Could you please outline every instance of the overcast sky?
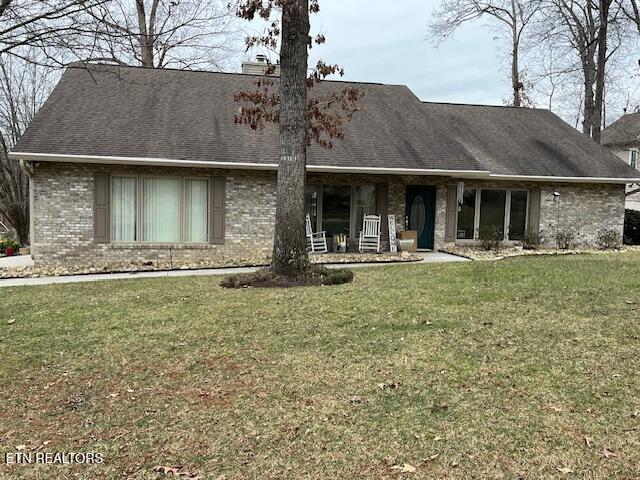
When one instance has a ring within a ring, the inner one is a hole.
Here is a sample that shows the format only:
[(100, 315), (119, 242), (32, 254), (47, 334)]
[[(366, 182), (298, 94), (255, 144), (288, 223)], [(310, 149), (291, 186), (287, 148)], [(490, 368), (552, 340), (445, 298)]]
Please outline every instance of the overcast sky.
[(343, 65), (348, 80), (366, 81), (407, 85), (423, 100), (489, 104), (500, 104), (509, 96), (510, 90), (507, 74), (501, 66), (499, 43), (492, 39), (492, 32), (479, 21), (466, 25), (451, 39), (436, 48), (426, 40), (427, 26), (433, 9), (437, 4), (437, 0), (399, 0), (392, 2), (385, 0), (322, 0), (320, 13), (312, 17), (312, 35), (320, 31), (327, 36), (327, 44), (313, 49), (310, 64), (319, 57), (328, 62)]

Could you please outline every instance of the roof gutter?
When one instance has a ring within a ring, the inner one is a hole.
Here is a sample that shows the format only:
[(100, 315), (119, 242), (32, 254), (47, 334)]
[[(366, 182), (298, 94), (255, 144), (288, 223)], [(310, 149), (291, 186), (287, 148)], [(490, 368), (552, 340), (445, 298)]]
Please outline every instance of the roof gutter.
[[(358, 167), (307, 165), (307, 172), (338, 173), (383, 174), (394, 175), (439, 176), (457, 177), (471, 179), (478, 179), (510, 181), (521, 181), (559, 183), (604, 183), (619, 184), (640, 183), (640, 178), (579, 177), (538, 176), (492, 174), (488, 171), (474, 170), (419, 169), (403, 168)], [(275, 163), (225, 162), (168, 159), (140, 157), (100, 156), (19, 152), (9, 152), (8, 157), (13, 160), (24, 162), (50, 162), (100, 164), (177, 167), (208, 168), (275, 171), (279, 166)]]
[(509, 175), (495, 174), (490, 174), (489, 178), (497, 180), (542, 182), (553, 183), (596, 183), (625, 184), (636, 183), (640, 181), (640, 177), (621, 178), (609, 177), (568, 177), (546, 176)]

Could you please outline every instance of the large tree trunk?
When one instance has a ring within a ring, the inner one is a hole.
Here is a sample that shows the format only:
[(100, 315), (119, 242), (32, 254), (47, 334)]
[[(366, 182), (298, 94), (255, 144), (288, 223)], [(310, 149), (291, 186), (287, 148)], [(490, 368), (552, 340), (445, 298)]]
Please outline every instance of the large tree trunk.
[(280, 53), (281, 70), (280, 87), (280, 110), (279, 129), (281, 152), (277, 177), (276, 215), (272, 267), (275, 273), (288, 276), (296, 276), (308, 267), (308, 257), (306, 249), (304, 201), (307, 139), (307, 77), (309, 34), (310, 29), (308, 0), (289, 0), (283, 8), (282, 21), (282, 39)]
[(154, 67), (154, 31), (153, 33), (155, 11), (157, 7), (157, 1), (154, 1), (151, 14), (151, 21), (149, 27), (147, 25), (147, 17), (144, 0), (136, 0), (136, 7), (138, 18), (138, 24), (139, 30), (138, 41), (141, 53), (141, 60), (142, 66), (149, 67)]
[(512, 22), (511, 26), (512, 30), (512, 48), (511, 75), (513, 95), (513, 107), (520, 107), (522, 103), (521, 96), (521, 89), (522, 87), (519, 70), (519, 38), (518, 31), (517, 12), (515, 0), (512, 0), (511, 4), (512, 12)]
[(521, 92), (522, 84), (520, 80), (519, 69), (519, 55), (517, 42), (514, 40), (513, 46), (512, 57), (512, 69), (511, 75), (512, 79), (513, 99), (513, 107), (521, 107), (522, 103), (521, 96)]
[(583, 124), (583, 133), (591, 137), (592, 136), (594, 121), (594, 87), (596, 71), (594, 66), (591, 60), (588, 58), (583, 61), (584, 87), (584, 112), (582, 126)]
[(604, 100), (605, 70), (607, 59), (607, 41), (609, 18), (609, 10), (612, 0), (599, 0), (599, 15), (600, 19), (599, 23), (600, 27), (598, 33), (598, 45), (597, 66), (595, 90), (595, 104), (592, 133), (593, 140), (600, 144), (601, 138), (602, 120)]

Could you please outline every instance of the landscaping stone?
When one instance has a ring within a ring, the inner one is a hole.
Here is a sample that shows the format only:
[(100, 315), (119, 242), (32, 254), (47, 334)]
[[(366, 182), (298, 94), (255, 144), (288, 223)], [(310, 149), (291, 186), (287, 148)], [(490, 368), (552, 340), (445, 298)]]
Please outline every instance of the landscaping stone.
[[(88, 266), (85, 264), (55, 265), (20, 267), (0, 268), (0, 278), (35, 278), (43, 276), (62, 276), (98, 273), (134, 272), (180, 270), (190, 270), (218, 268), (258, 266), (264, 266), (269, 264), (269, 257), (258, 257), (260, 258), (230, 259), (223, 258), (203, 260), (178, 264), (167, 261), (160, 261), (112, 262)], [(373, 253), (348, 253), (346, 254), (326, 254), (310, 255), (310, 263), (315, 264), (372, 263), (413, 262), (423, 260), (420, 255), (405, 255), (386, 253), (377, 254)]]
[(579, 248), (563, 250), (552, 248), (541, 248), (533, 250), (524, 249), (520, 246), (507, 247), (503, 248), (498, 252), (485, 250), (478, 247), (456, 246), (448, 246), (440, 250), (443, 252), (467, 258), (476, 261), (493, 261), (511, 257), (538, 255), (564, 255), (587, 254), (593, 254), (619, 252), (621, 253), (633, 251), (640, 251), (640, 246), (625, 246), (616, 250), (602, 250), (594, 248)]

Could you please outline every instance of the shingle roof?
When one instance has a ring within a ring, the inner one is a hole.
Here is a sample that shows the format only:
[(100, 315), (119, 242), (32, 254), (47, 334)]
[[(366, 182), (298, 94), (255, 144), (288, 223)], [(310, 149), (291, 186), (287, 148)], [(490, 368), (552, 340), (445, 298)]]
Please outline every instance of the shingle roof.
[(616, 121), (602, 131), (601, 141), (602, 145), (610, 147), (617, 146), (640, 146), (640, 112), (636, 113), (628, 114), (621, 117)]
[[(240, 106), (233, 99), (234, 91), (252, 87), (256, 77), (249, 75), (92, 65), (87, 68), (70, 67), (14, 149), (18, 152), (96, 156), (136, 157), (224, 162), (276, 164), (279, 156), (277, 127), (269, 124), (261, 134), (232, 121)], [(360, 104), (367, 109), (357, 113), (345, 129), (345, 138), (329, 150), (313, 145), (308, 150), (308, 164), (318, 166), (489, 171), (495, 174), (582, 177), (630, 178), (636, 174), (628, 166), (548, 111), (478, 106), (423, 103), (405, 86), (364, 83), (351, 83), (365, 94)], [(329, 81), (317, 87), (318, 92), (344, 88), (344, 82)]]

